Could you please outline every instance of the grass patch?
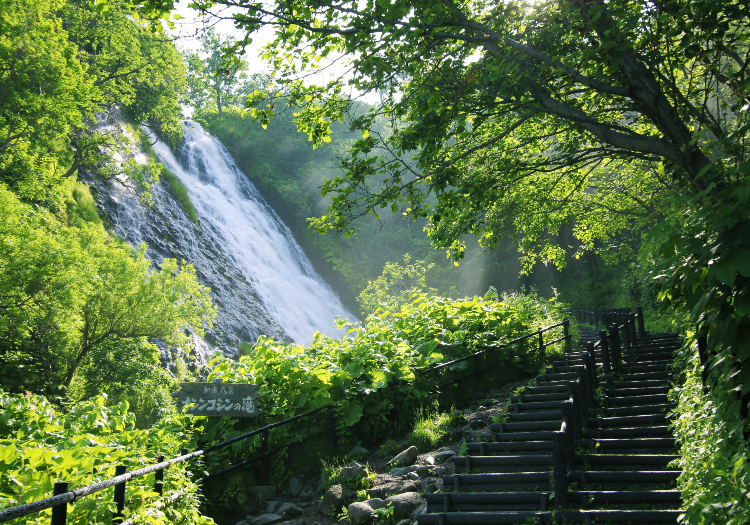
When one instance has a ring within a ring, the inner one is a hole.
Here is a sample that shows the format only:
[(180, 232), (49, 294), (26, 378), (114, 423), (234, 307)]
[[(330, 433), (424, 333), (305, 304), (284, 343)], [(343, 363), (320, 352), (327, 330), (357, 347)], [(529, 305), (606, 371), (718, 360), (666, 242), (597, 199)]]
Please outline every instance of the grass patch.
[[(192, 222), (198, 227), (199, 224), (196, 211), (189, 198), (187, 189), (171, 171), (162, 164), (161, 176), (167, 181), (171, 188), (173, 193)], [(142, 150), (151, 158), (158, 160), (149, 138), (143, 130), (139, 128), (135, 131)]]
[(242, 341), (239, 346), (239, 351), (241, 356), (252, 356), (254, 352), (253, 351), (253, 345), (250, 343), (246, 341)]
[(420, 407), (416, 414), (414, 428), (407, 438), (407, 445), (412, 446), (416, 446), (418, 450), (431, 450), (444, 443), (449, 434), (451, 428), (458, 427), (466, 422), (463, 414), (455, 410), (449, 413), (439, 413), (436, 407), (430, 408)]
[(373, 486), (377, 475), (369, 469), (369, 465), (365, 464), (364, 469), (364, 476), (355, 478), (345, 477), (342, 473), (342, 469), (349, 465), (342, 465), (338, 460), (334, 459), (330, 461), (322, 460), (321, 477), (323, 481), (323, 492), (325, 493), (331, 486), (338, 485), (343, 485), (354, 491), (369, 489)]
[(168, 168), (162, 165), (162, 171), (161, 175), (169, 184), (176, 198), (181, 204), (183, 209), (191, 220), (197, 227), (199, 224), (196, 211), (189, 198), (187, 189)]
[(99, 215), (96, 204), (88, 186), (77, 180), (77, 176), (73, 175), (66, 179), (64, 184), (66, 192), (65, 199), (67, 219), (70, 225), (79, 225), (85, 222), (94, 224), (100, 228), (104, 227), (103, 222)]

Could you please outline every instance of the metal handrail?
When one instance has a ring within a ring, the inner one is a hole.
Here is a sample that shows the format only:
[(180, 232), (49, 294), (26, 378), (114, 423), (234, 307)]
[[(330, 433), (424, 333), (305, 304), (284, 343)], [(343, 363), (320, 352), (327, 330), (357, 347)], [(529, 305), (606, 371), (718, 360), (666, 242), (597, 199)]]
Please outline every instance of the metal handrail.
[[(84, 497), (117, 485), (121, 486), (128, 481), (154, 472), (158, 472), (172, 465), (201, 456), (254, 436), (266, 433), (272, 429), (335, 407), (335, 403), (324, 406), (265, 426), (209, 447), (180, 455), (180, 456), (110, 478), (88, 486), (59, 494), (33, 502), (20, 505), (6, 509), (0, 510), (0, 523), (74, 502)], [(461, 358), (429, 368), (415, 370), (415, 375), (430, 373), (466, 360), (478, 357), (488, 352), (506, 347), (561, 326), (565, 327), (566, 335), (551, 342), (540, 344), (539, 348), (545, 348), (549, 345), (572, 338), (568, 331), (569, 319), (520, 337), (499, 346), (494, 346)], [(266, 458), (285, 448), (296, 445), (325, 434), (325, 430), (304, 438), (281, 446), (207, 476), (203, 480), (211, 479), (261, 459)], [(53, 525), (56, 519), (53, 510)], [(173, 496), (170, 502), (179, 498)], [(64, 524), (64, 516), (60, 522)], [(128, 522), (121, 522), (122, 525)]]
[[(498, 350), (517, 343), (521, 341), (541, 334), (545, 332), (561, 326), (565, 326), (570, 323), (567, 319), (559, 323), (538, 330), (532, 333), (519, 337), (499, 346), (493, 346), (460, 358), (434, 366), (416, 370), (414, 375), (430, 373), (456, 364), (471, 359), (476, 358), (491, 351)], [(570, 334), (567, 335), (554, 341), (543, 344), (544, 347), (569, 338)]]

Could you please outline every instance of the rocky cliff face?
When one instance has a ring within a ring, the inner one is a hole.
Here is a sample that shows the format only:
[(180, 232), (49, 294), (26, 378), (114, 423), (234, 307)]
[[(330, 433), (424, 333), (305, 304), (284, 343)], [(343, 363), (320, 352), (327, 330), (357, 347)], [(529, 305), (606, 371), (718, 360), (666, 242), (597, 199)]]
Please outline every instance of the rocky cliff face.
[[(204, 359), (218, 347), (227, 356), (237, 355), (240, 342), (252, 343), (261, 335), (303, 343), (311, 340), (315, 330), (335, 334), (332, 327), (336, 315), (353, 319), (328, 285), (318, 276), (290, 233), (248, 180), (235, 166), (227, 151), (194, 122), (186, 125), (186, 140), (177, 152), (158, 142), (154, 147), (160, 162), (170, 169), (186, 188), (198, 215), (199, 226), (195, 225), (184, 210), (167, 181), (161, 179), (152, 190), (153, 205), (147, 206), (130, 190), (118, 181), (98, 180), (91, 174), (81, 173), (81, 179), (92, 184), (98, 204), (109, 222), (111, 231), (135, 247), (145, 243), (148, 247), (146, 256), (158, 267), (165, 258), (184, 260), (194, 265), (201, 283), (211, 288), (211, 294), (219, 312), (212, 328), (207, 330), (205, 341), (198, 341), (198, 352)], [(147, 161), (145, 154), (135, 151), (134, 155), (139, 162)]]

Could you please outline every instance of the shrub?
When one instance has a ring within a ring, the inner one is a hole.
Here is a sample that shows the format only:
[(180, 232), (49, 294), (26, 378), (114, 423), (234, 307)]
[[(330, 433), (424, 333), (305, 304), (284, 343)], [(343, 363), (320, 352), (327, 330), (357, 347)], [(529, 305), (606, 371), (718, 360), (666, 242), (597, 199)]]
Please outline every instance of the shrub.
[[(107, 408), (105, 396), (73, 404), (64, 415), (44, 397), (31, 394), (8, 394), (0, 390), (0, 508), (32, 502), (51, 495), (55, 481), (68, 481), (76, 489), (113, 477), (116, 465), (126, 465), (130, 471), (155, 463), (160, 455), (173, 458), (191, 440), (187, 428), (187, 417), (169, 414), (148, 430), (138, 430), (126, 402)], [(153, 491), (154, 475), (135, 478), (126, 484), (125, 518), (139, 516), (138, 522), (146, 522), (157, 525), (178, 524), (209, 524), (214, 522), (198, 513), (197, 485), (192, 481), (187, 464), (181, 463), (164, 470), (164, 497), (178, 491), (186, 494), (161, 511), (153, 506), (161, 497)], [(70, 525), (87, 525), (93, 523), (110, 523), (113, 493), (109, 489), (86, 497), (69, 507), (67, 521)], [(51, 510), (17, 519), (18, 524), (47, 524), (50, 520)]]

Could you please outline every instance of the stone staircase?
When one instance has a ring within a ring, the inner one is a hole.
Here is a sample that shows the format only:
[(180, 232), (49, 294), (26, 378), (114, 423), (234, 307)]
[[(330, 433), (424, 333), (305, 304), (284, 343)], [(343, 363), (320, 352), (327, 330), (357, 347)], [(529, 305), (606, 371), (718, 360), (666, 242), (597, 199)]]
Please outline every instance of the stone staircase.
[(681, 500), (674, 483), (680, 473), (667, 465), (677, 457), (677, 444), (668, 427), (670, 405), (667, 395), (672, 378), (670, 368), (673, 352), (681, 343), (675, 334), (647, 334), (640, 319), (640, 334), (635, 330), (637, 316), (615, 313), (608, 333), (585, 328), (581, 330), (582, 348), (553, 363), (522, 395), (513, 396), (503, 419), (470, 443), (466, 455), (454, 457), (455, 474), (443, 476), (444, 492), (427, 495), (427, 509), (416, 517), (419, 525), (445, 525), (583, 523), (635, 523), (641, 525), (677, 522)]

